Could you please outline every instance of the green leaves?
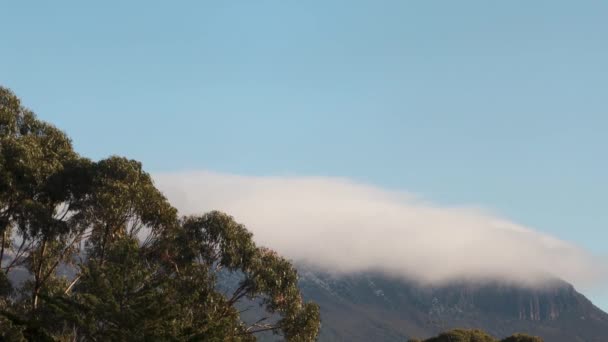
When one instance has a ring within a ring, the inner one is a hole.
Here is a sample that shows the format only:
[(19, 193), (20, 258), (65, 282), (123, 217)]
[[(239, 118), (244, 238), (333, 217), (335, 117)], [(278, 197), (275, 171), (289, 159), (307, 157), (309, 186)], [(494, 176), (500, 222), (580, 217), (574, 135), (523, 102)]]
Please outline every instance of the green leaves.
[(544, 342), (539, 337), (535, 337), (523, 334), (517, 334), (506, 338), (499, 341), (488, 334), (480, 330), (472, 330), (456, 329), (451, 331), (445, 332), (436, 337), (430, 338), (423, 341), (412, 339), (409, 341), (414, 342), (418, 341), (423, 342)]
[[(297, 284), (297, 274), (290, 262), (269, 249), (257, 247), (249, 231), (227, 214), (215, 211), (199, 216), (178, 218), (176, 209), (172, 207), (137, 161), (115, 156), (95, 162), (82, 157), (73, 151), (69, 138), (53, 126), (38, 120), (32, 112), (22, 107), (18, 98), (6, 88), (0, 89), (0, 339), (21, 340), (87, 340), (253, 341), (257, 332), (270, 331), (281, 334), (289, 341), (310, 341), (317, 338), (319, 327), (319, 309), (315, 304), (303, 302)], [(235, 306), (244, 299), (252, 300), (264, 306), (268, 315), (278, 318), (269, 323), (262, 316), (256, 324), (245, 324)], [(242, 275), (243, 279), (233, 293), (219, 292), (217, 281), (219, 271)], [(11, 284), (8, 279), (17, 275), (24, 279), (18, 284)]]
[(514, 335), (506, 338), (500, 341), (501, 342), (544, 342), (541, 338), (524, 334), (516, 334)]
[(204, 215), (187, 217), (182, 220), (182, 230), (177, 234), (175, 246), (182, 246), (175, 258), (180, 267), (187, 269), (194, 266), (204, 265), (210, 273), (218, 269), (224, 269), (230, 272), (239, 272), (244, 277), (236, 290), (228, 299), (227, 305), (231, 306), (243, 298), (261, 301), (270, 314), (278, 314), (281, 318), (275, 325), (251, 326), (248, 331), (269, 330), (282, 333), (288, 340), (301, 341), (314, 340), (318, 334), (319, 326), (319, 311), (316, 305), (303, 303), (297, 284), (297, 274), (291, 263), (270, 249), (257, 247), (253, 241), (252, 236), (243, 225), (239, 224), (230, 216), (220, 212), (214, 211)]

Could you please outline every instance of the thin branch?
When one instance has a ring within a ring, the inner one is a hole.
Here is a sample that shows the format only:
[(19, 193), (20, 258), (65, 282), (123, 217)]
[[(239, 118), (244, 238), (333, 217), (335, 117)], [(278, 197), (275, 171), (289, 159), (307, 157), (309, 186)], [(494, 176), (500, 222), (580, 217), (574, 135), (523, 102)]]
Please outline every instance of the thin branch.
[[(281, 328), (281, 326), (279, 325), (272, 326), (268, 325), (264, 327), (256, 330), (247, 330), (239, 335), (254, 334), (261, 332), (272, 330), (276, 330)], [(254, 326), (247, 328), (249, 329), (253, 327)]]
[(70, 203), (66, 205), (65, 204), (65, 209), (63, 213), (60, 218), (58, 218), (59, 221), (63, 221), (63, 220), (68, 213), (69, 212), (70, 212), (72, 204)]
[(2, 262), (4, 258), (5, 247), (7, 234), (7, 229), (8, 225), (6, 226), (5, 226), (2, 234), (2, 238), (0, 250), (0, 267), (2, 266)]
[(33, 243), (33, 241), (30, 241), (27, 248), (24, 250), (23, 248), (26, 242), (26, 238), (23, 238), (19, 248), (13, 259), (9, 265), (5, 267), (5, 273), (9, 274), (8, 273), (12, 267), (18, 265), (18, 262), (21, 258), (25, 252), (25, 250), (30, 250)]
[(248, 311), (252, 308), (254, 307), (252, 306), (248, 306), (248, 307), (242, 310), (241, 310), (237, 313), (239, 313), (240, 316), (240, 314)]
[(38, 306), (38, 297), (41, 286), (41, 275), (43, 263), (44, 255), (46, 250), (47, 244), (47, 238), (45, 237), (42, 242), (40, 254), (40, 259), (38, 262), (37, 268), (34, 276), (35, 280), (33, 294), (33, 309), (36, 310)]
[(259, 322), (260, 323), (270, 318), (270, 316), (265, 316), (267, 317), (263, 317), (254, 323), (251, 327), (259, 326)]
[(69, 294), (69, 293), (73, 287), (78, 281), (81, 277), (83, 275), (78, 275), (78, 276), (73, 279), (73, 280), (65, 290), (64, 293), (65, 295)]
[(235, 303), (247, 293), (245, 292), (244, 292), (248, 285), (246, 281), (244, 281), (238, 289), (234, 292), (232, 296), (228, 301), (228, 305), (231, 306)]
[(77, 234), (62, 252), (57, 258), (55, 262), (54, 262), (52, 266), (44, 276), (41, 282), (45, 282), (50, 276), (54, 271), (59, 264), (60, 262), (65, 256), (70, 249), (72, 247), (73, 247), (76, 242), (81, 240), (83, 236), (84, 232), (85, 231), (81, 231), (81, 232)]

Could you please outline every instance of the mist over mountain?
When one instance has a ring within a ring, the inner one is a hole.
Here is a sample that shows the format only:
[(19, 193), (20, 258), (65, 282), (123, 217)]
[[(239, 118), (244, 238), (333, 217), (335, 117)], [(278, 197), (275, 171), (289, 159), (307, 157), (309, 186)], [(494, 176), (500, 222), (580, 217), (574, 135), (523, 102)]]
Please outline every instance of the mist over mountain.
[[(577, 341), (600, 342), (608, 335), (608, 315), (596, 307), (573, 287), (593, 287), (605, 284), (606, 266), (600, 258), (577, 246), (474, 207), (447, 207), (426, 202), (410, 194), (388, 191), (342, 179), (315, 177), (247, 177), (206, 172), (155, 174), (155, 183), (183, 214), (216, 209), (228, 212), (254, 232), (254, 240), (294, 260), (298, 266), (303, 297), (320, 304), (322, 318), (320, 341), (402, 341), (411, 337), (426, 338), (453, 328), (480, 328), (500, 338), (520, 332), (541, 336), (547, 341)], [(264, 338), (273, 341), (277, 338), (270, 334)], [(224, 282), (235, 285), (235, 279)]]
[(343, 179), (316, 177), (248, 177), (205, 172), (154, 174), (156, 184), (183, 214), (187, 214), (216, 209), (231, 213), (237, 221), (242, 222), (253, 232), (255, 240), (298, 262), (308, 264), (332, 273), (379, 272), (426, 284), (439, 284), (461, 279), (484, 280), (500, 280), (528, 286), (542, 286), (546, 280), (556, 278), (567, 280), (579, 287), (591, 287), (603, 284), (606, 278), (606, 262), (577, 246), (474, 207), (442, 206), (426, 202), (408, 193), (389, 191)]

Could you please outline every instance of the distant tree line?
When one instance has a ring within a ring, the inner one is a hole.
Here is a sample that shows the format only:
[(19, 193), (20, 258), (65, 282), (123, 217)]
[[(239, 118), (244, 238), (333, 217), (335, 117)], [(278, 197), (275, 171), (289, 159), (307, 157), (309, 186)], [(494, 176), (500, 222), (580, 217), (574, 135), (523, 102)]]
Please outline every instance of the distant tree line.
[(518, 334), (499, 340), (480, 330), (472, 330), (457, 329), (440, 334), (439, 336), (423, 340), (415, 339), (411, 339), (407, 342), (543, 342), (543, 340), (538, 337), (531, 336), (523, 334)]
[[(0, 87), (0, 341), (253, 341), (260, 332), (275, 332), (288, 341), (310, 341), (316, 339), (321, 323), (317, 304), (304, 302), (297, 286), (297, 273), (291, 263), (271, 250), (257, 246), (248, 230), (227, 214), (215, 211), (197, 216), (181, 217), (156, 187), (139, 162), (116, 156), (97, 161), (90, 160), (75, 152), (69, 138), (54, 126), (38, 119), (10, 90)], [(246, 299), (263, 306), (267, 314), (247, 323), (242, 318), (238, 303)], [(217, 284), (220, 272), (239, 274), (242, 279), (231, 293), (219, 292)]]

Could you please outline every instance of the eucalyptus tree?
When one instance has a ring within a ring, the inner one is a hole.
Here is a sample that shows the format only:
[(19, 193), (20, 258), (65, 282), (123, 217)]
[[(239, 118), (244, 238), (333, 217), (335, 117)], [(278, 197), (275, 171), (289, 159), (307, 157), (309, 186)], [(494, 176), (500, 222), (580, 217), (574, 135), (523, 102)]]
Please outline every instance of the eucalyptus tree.
[(29, 276), (20, 292), (30, 294), (23, 303), (23, 309), (33, 311), (38, 308), (40, 293), (58, 280), (54, 277), (57, 267), (71, 255), (75, 220), (74, 211), (86, 191), (77, 180), (81, 178), (78, 169), (90, 163), (76, 154), (73, 150), (69, 138), (63, 133), (51, 125), (38, 120), (32, 112), (22, 107), (18, 99), (8, 90), (0, 88), (0, 258), (2, 262), (2, 270), (6, 276), (17, 269), (29, 271)]
[(435, 337), (429, 338), (424, 340), (414, 339), (407, 340), (410, 342), (544, 342), (541, 338), (524, 334), (516, 334), (500, 340), (496, 339), (485, 332), (477, 329), (472, 330), (460, 329), (455, 329), (450, 331), (444, 332)]
[[(290, 262), (269, 249), (256, 246), (250, 232), (226, 213), (212, 212), (198, 216), (179, 218), (177, 212), (156, 187), (139, 162), (119, 157), (112, 157), (94, 162), (74, 152), (69, 137), (55, 127), (36, 118), (10, 90), (0, 87), (0, 338), (11, 340), (73, 340), (84, 341), (115, 340), (254, 340), (258, 332), (269, 331), (281, 334), (289, 341), (309, 341), (317, 338), (320, 322), (318, 306), (302, 300), (297, 284), (297, 274)], [(248, 323), (242, 319), (238, 304), (246, 299), (262, 306), (267, 315)], [(242, 279), (233, 293), (226, 294), (218, 290), (220, 274), (237, 273)]]

